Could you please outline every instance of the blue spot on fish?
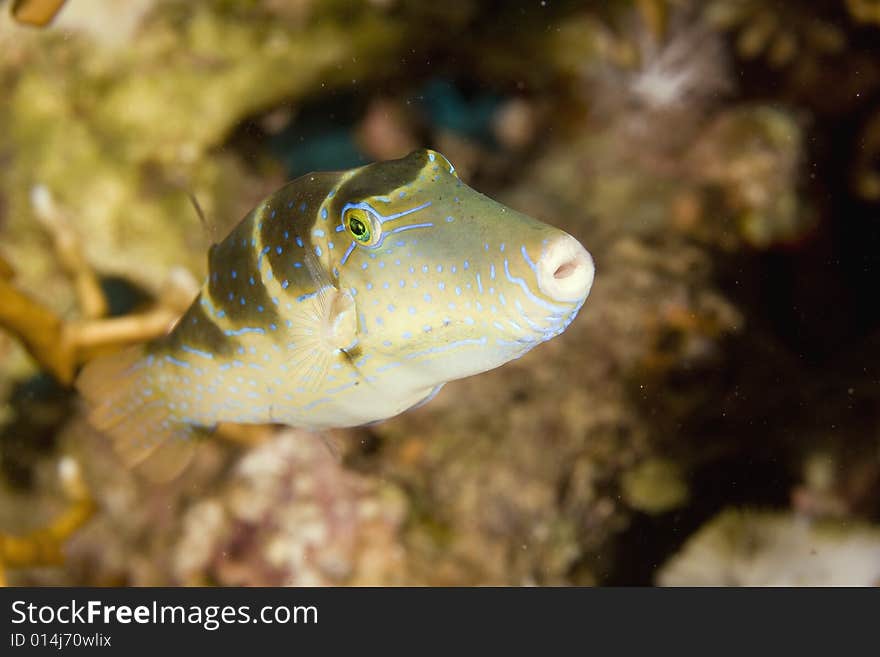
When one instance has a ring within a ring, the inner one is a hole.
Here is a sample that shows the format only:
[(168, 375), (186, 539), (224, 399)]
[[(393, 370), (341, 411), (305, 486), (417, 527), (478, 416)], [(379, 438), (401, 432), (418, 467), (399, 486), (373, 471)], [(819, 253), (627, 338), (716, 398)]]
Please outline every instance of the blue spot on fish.
[(213, 359), (213, 354), (208, 352), (196, 349), (187, 345), (181, 345), (181, 350), (185, 352), (194, 354), (209, 359)]
[[(245, 327), (240, 329), (234, 330), (228, 330), (224, 331), (225, 335), (230, 336), (239, 336), (251, 333), (259, 334), (261, 335), (265, 334), (265, 330), (260, 327)], [(242, 349), (240, 353), (244, 351)]]

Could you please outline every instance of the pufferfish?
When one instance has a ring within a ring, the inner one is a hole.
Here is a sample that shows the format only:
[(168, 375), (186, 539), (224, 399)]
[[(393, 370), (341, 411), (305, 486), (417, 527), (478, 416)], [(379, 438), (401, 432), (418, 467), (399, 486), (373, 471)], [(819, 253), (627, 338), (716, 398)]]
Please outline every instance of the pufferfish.
[(112, 438), (122, 459), (159, 477), (182, 470), (199, 435), (208, 434), (217, 423), (281, 423), (315, 430), (363, 425), (386, 419), (430, 400), (445, 383), (496, 368), (565, 331), (589, 295), (594, 277), (593, 257), (574, 237), (502, 205), (464, 185), (448, 160), (435, 150), (418, 150), (401, 159), (375, 163), (345, 171), (312, 173), (294, 180), (261, 202), (224, 239), (209, 249), (207, 278), (192, 305), (167, 336), (90, 362), (76, 383), (88, 404), (91, 423)]

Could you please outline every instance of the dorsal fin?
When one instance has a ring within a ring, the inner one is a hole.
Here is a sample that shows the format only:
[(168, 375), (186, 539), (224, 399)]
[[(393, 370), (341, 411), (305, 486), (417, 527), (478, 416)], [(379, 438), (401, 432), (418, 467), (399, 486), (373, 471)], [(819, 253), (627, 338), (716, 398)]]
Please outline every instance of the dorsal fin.
[(218, 243), (218, 232), (216, 224), (209, 222), (195, 194), (189, 190), (185, 191), (199, 219), (204, 231), (211, 241), (212, 247)]

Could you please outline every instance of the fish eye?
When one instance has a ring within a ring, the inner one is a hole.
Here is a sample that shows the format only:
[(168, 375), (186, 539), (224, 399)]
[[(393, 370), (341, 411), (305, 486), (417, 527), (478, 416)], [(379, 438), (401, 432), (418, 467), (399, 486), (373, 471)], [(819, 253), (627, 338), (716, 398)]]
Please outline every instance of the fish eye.
[(369, 246), (376, 244), (380, 236), (381, 229), (379, 223), (371, 213), (363, 209), (357, 208), (351, 208), (345, 211), (343, 219), (345, 225), (348, 231), (355, 240), (362, 245)]

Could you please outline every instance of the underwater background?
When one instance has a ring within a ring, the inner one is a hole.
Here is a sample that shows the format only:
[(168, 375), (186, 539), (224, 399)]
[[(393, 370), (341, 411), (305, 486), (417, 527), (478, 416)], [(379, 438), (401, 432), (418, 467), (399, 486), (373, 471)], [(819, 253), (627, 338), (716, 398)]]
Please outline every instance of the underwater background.
[[(692, 585), (879, 585), (880, 577), (880, 2), (873, 0), (615, 0), (611, 1), (189, 0), (0, 1), (0, 559), (3, 581), (14, 585)], [(251, 427), (205, 443), (192, 466), (170, 485), (151, 484), (124, 467), (84, 419), (72, 381), (81, 364), (124, 343), (158, 335), (190, 304), (205, 273), (207, 248), (265, 196), (296, 176), (402, 156), (419, 147), (437, 148), (473, 188), (572, 234), (593, 253), (598, 271), (590, 298), (567, 332), (497, 370), (447, 385), (431, 404), (374, 426), (316, 434), (285, 427)]]

